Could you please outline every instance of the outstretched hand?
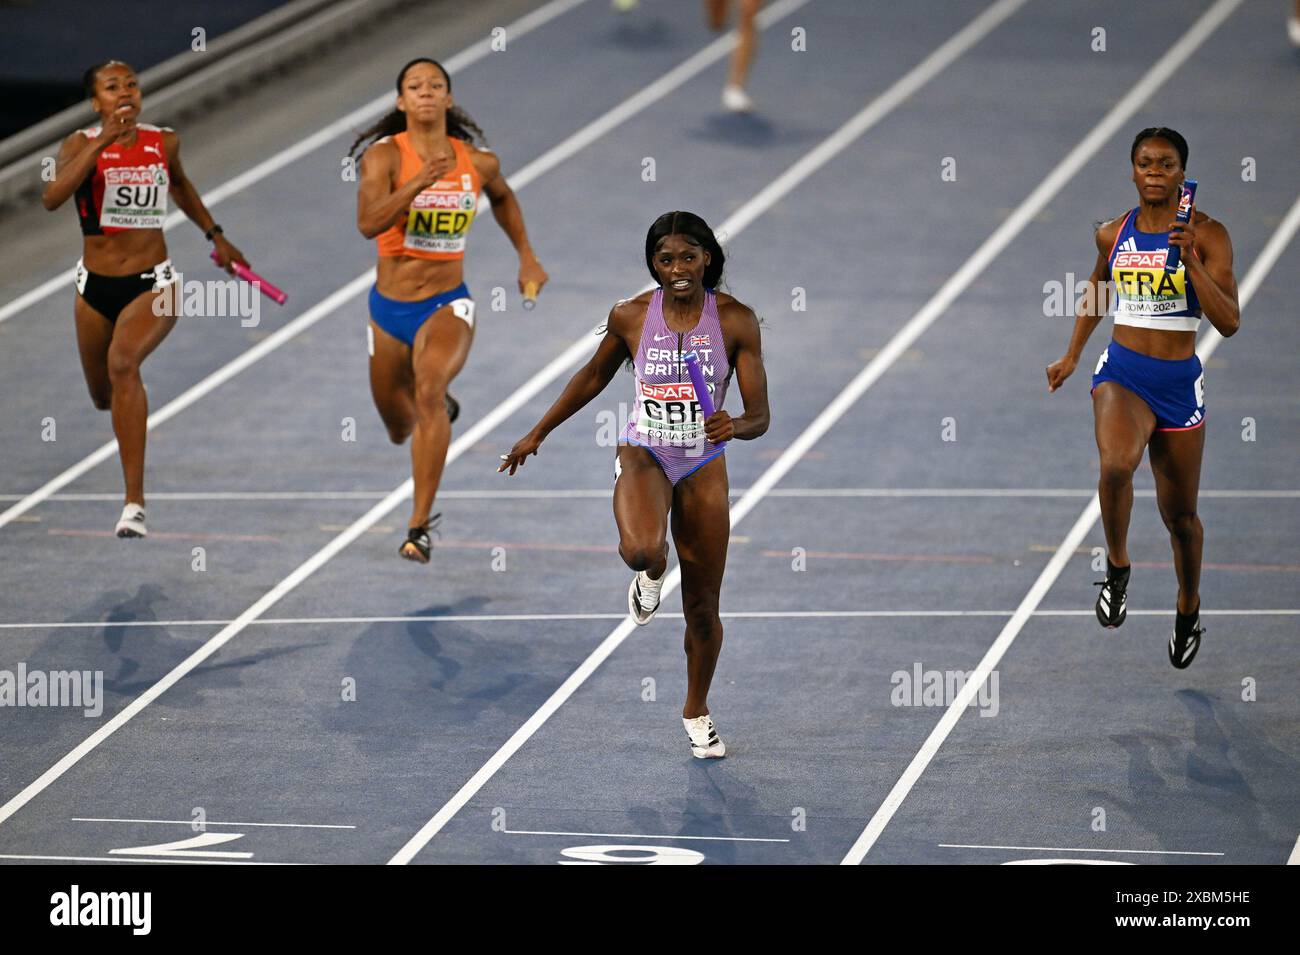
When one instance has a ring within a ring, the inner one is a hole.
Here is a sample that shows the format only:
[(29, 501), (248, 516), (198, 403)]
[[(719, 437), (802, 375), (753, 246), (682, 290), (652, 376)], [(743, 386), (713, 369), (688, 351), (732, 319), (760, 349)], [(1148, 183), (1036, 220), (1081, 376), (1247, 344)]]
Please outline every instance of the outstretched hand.
[(523, 466), (528, 456), (537, 454), (542, 440), (531, 433), (515, 443), (508, 454), (501, 455), (501, 463), (498, 469), (498, 474), (509, 468), (509, 473), (512, 477), (518, 468)]

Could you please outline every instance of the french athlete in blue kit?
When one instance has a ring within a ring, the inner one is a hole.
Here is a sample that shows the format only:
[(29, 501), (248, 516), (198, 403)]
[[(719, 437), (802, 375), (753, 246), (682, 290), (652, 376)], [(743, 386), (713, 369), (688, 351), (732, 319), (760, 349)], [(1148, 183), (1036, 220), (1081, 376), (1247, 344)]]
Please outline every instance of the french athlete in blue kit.
[(1050, 392), (1055, 390), (1075, 371), (1088, 337), (1105, 315), (1107, 297), (1114, 303), (1114, 335), (1097, 362), (1091, 384), (1100, 464), (1099, 497), (1107, 545), (1107, 574), (1095, 605), (1101, 625), (1114, 630), (1125, 621), (1131, 566), (1126, 544), (1133, 499), (1132, 477), (1148, 448), (1161, 517), (1169, 531), (1179, 589), (1168, 658), (1176, 668), (1189, 666), (1205, 632), (1199, 621), (1203, 529), (1196, 510), (1204, 442), (1205, 386), (1202, 364), (1195, 352), (1196, 336), (1203, 315), (1224, 338), (1236, 333), (1240, 320), (1230, 238), (1222, 224), (1197, 211), (1190, 191), (1183, 188), (1188, 151), (1186, 140), (1172, 129), (1157, 127), (1139, 131), (1131, 147), (1132, 179), (1139, 192), (1140, 206), (1097, 229), (1097, 258), (1066, 354), (1046, 368)]
[[(1108, 260), (1110, 278), (1116, 294), (1115, 324), (1196, 333), (1202, 315), (1194, 286), (1186, 280), (1185, 264), (1180, 263), (1176, 271), (1165, 271), (1169, 233), (1144, 233), (1136, 227), (1137, 207), (1124, 216)], [(1112, 341), (1100, 355), (1092, 380), (1093, 391), (1104, 381), (1113, 381), (1142, 398), (1155, 415), (1158, 431), (1174, 431), (1200, 427), (1204, 422), (1204, 374), (1199, 356), (1178, 360), (1156, 358), (1131, 349)]]

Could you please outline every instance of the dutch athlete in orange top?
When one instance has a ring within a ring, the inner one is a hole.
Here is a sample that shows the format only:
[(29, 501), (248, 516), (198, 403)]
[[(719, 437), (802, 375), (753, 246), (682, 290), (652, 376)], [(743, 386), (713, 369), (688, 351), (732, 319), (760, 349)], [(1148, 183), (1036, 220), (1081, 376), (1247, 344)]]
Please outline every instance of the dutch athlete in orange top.
[(398, 552), (407, 559), (427, 564), (430, 556), (430, 530), (441, 516), (431, 512), (447, 454), (451, 422), (459, 409), (446, 390), (466, 362), (473, 336), (476, 308), (462, 277), (466, 237), (474, 219), (480, 189), (488, 194), (494, 217), (519, 253), (519, 291), (533, 297), (548, 279), (528, 242), (522, 211), (492, 152), (471, 145), (483, 132), (452, 100), (450, 77), (437, 61), (421, 57), (405, 65), (398, 76), (396, 108), (356, 139), (353, 152), (365, 142), (358, 199), (358, 228), (365, 237), (378, 239), (377, 281), (369, 296), (370, 383), (373, 399), (394, 444), (412, 437), (413, 507), (407, 534)]
[[(1107, 574), (1096, 607), (1099, 622), (1110, 629), (1122, 625), (1126, 616), (1126, 594), (1131, 568), (1126, 541), (1133, 498), (1132, 477), (1147, 447), (1155, 482), (1159, 511), (1170, 534), (1178, 586), (1175, 626), (1168, 647), (1169, 660), (1178, 669), (1188, 666), (1198, 650), (1204, 630), (1199, 621), (1199, 585), (1203, 537), (1197, 502), (1205, 433), (1204, 374), (1194, 348), (1202, 313), (1225, 338), (1238, 331), (1240, 316), (1231, 242), (1225, 226), (1190, 206), (1190, 222), (1176, 222), (1188, 155), (1187, 141), (1173, 129), (1155, 127), (1139, 131), (1131, 146), (1132, 179), (1139, 193), (1140, 206), (1100, 226), (1096, 234), (1097, 257), (1066, 354), (1047, 367), (1049, 391), (1055, 391), (1075, 369), (1089, 336), (1108, 310), (1106, 284), (1111, 281), (1116, 301), (1113, 339), (1102, 353), (1092, 380), (1096, 440), (1100, 458), (1099, 500), (1107, 545)], [(1180, 249), (1180, 261), (1176, 269), (1165, 268), (1170, 246)]]
[(63, 143), (57, 158), (55, 177), (44, 189), (42, 200), (47, 211), (56, 209), (73, 196), (84, 236), (83, 255), (76, 268), (74, 319), (83, 373), (96, 409), (110, 410), (125, 481), (125, 506), (115, 529), (118, 538), (146, 537), (143, 480), (148, 408), (139, 366), (174, 328), (177, 312), (172, 306), (178, 277), (169, 259), (162, 231), (169, 198), (213, 241), (221, 266), (231, 271), (231, 262), (249, 263), (224, 237), (181, 167), (178, 135), (171, 129), (138, 122), (143, 102), (136, 73), (125, 63), (110, 60), (87, 69), (82, 81), (101, 125), (73, 132)]

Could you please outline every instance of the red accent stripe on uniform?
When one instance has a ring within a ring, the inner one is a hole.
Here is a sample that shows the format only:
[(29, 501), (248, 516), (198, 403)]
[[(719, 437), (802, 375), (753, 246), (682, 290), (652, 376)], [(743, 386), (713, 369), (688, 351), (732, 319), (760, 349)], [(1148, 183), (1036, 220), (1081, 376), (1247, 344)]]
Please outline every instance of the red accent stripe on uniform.
[(1127, 226), (1129, 220), (1134, 214), (1135, 210), (1130, 210), (1126, 215), (1121, 225), (1116, 237), (1108, 254), (1107, 259), (1108, 265), (1113, 259), (1115, 250)]

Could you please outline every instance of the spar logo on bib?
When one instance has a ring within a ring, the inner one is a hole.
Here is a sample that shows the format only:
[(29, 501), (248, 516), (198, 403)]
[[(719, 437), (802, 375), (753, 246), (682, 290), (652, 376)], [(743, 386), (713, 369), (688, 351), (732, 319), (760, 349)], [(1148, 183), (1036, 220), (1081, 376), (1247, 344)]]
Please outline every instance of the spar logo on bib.
[(477, 202), (477, 196), (471, 191), (443, 191), (427, 190), (417, 195), (411, 204), (404, 243), (405, 247), (426, 252), (464, 252), (467, 233), (473, 221)]
[(638, 411), (637, 430), (654, 444), (681, 446), (696, 444), (703, 440), (704, 420), (693, 384), (689, 382), (655, 384), (638, 381)]
[(1114, 265), (1115, 269), (1155, 269), (1164, 270), (1168, 254), (1168, 248), (1154, 250), (1136, 251), (1120, 251), (1116, 253)]
[(161, 228), (166, 215), (169, 180), (165, 166), (152, 165), (145, 167), (109, 167), (103, 170), (104, 190), (100, 219), (101, 225), (119, 228)]

